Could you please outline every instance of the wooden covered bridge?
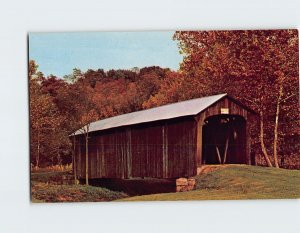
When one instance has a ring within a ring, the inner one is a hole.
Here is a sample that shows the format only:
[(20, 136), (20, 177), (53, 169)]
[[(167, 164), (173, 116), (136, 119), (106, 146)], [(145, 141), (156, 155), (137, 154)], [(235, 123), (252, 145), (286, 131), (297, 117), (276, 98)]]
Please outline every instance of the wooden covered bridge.
[[(176, 103), (121, 115), (94, 122), (90, 124), (88, 151), (89, 155), (89, 178), (129, 178), (140, 177), (169, 178), (188, 177), (196, 175), (202, 164), (218, 164), (222, 163), (239, 164), (250, 164), (249, 122), (256, 113), (226, 94), (221, 94)], [(85, 157), (85, 137), (79, 129), (76, 133), (76, 151), (75, 155), (77, 175), (79, 179), (84, 179), (86, 162)]]

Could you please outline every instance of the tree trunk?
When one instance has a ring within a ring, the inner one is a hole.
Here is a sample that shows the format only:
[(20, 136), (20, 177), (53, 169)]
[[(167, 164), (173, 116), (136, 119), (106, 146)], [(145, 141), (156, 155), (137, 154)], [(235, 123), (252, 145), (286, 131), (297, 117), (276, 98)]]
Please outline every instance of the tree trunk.
[(62, 167), (62, 164), (61, 157), (58, 149), (57, 154), (57, 163), (60, 168)]
[(76, 185), (77, 181), (77, 175), (76, 160), (76, 155), (75, 157), (76, 150), (76, 146), (75, 133), (73, 136), (73, 167), (74, 181)]
[(37, 143), (37, 149), (36, 164), (36, 168), (39, 168), (39, 164), (40, 152), (40, 138), (39, 129), (37, 133), (38, 134)]
[(278, 159), (278, 152), (277, 148), (278, 140), (278, 125), (279, 119), (280, 107), (281, 101), (283, 94), (283, 85), (281, 82), (279, 93), (278, 100), (277, 98), (276, 115), (275, 120), (274, 133), (273, 152), (275, 167), (278, 168), (279, 168)]
[(264, 141), (264, 132), (263, 117), (263, 113), (261, 110), (260, 115), (260, 138), (261, 150), (262, 148), (263, 155), (266, 161), (268, 166), (270, 167), (274, 167), (273, 166), (269, 158), (269, 156), (266, 149)]
[(85, 173), (86, 181), (86, 185), (89, 185), (88, 178), (89, 165), (88, 162), (89, 158), (88, 157), (88, 130), (87, 130), (85, 139), (86, 145), (85, 144), (86, 148), (86, 166)]

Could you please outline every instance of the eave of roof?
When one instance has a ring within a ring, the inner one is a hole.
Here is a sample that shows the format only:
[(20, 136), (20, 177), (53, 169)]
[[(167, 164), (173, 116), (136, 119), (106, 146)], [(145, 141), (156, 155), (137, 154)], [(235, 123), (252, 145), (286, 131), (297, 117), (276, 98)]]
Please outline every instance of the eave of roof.
[[(194, 99), (178, 102), (140, 111), (124, 114), (112, 117), (97, 121), (91, 123), (89, 127), (89, 132), (98, 131), (119, 127), (133, 125), (143, 123), (176, 118), (186, 116), (191, 116), (196, 115), (218, 101), (229, 95), (225, 94), (216, 95), (210, 96)], [(82, 134), (82, 130), (76, 130), (75, 135)]]

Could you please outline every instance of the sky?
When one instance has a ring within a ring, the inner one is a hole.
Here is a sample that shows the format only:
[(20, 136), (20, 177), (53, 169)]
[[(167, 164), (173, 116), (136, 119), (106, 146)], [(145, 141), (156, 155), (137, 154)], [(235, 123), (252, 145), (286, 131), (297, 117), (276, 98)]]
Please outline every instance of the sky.
[(79, 32), (57, 33), (29, 33), (29, 59), (35, 60), (39, 66), (39, 71), (43, 72), (45, 76), (52, 74), (59, 77), (72, 73), (73, 68), (78, 68), (85, 72), (88, 69), (103, 69), (106, 71), (110, 69), (130, 69), (134, 67), (157, 66), (174, 70), (179, 70), (179, 65), (183, 58), (179, 53), (177, 42), (172, 39), (174, 31), (157, 31), (155, 32)]

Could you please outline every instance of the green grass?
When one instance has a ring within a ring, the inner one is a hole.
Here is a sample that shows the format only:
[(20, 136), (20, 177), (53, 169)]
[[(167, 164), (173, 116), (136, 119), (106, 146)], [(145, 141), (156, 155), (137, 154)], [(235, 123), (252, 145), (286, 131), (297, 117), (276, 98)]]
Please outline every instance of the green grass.
[(93, 202), (110, 201), (126, 197), (128, 196), (124, 193), (109, 190), (105, 188), (89, 186), (81, 185), (53, 185), (42, 183), (38, 183), (32, 182), (32, 202), (36, 203), (37, 202)]
[(70, 172), (40, 172), (31, 174), (31, 184), (32, 202), (88, 202), (111, 201), (115, 200), (124, 201), (156, 201), (191, 200), (228, 200), (251, 199), (289, 199), (300, 198), (300, 170), (291, 170), (270, 168), (241, 165), (229, 165), (208, 173), (196, 176), (197, 183), (196, 190), (188, 192), (170, 193), (165, 193), (130, 197), (123, 192), (113, 191), (105, 188), (99, 187), (80, 185), (68, 185), (62, 184), (62, 176), (70, 175)]
[(291, 199), (300, 198), (300, 170), (291, 170), (240, 165), (230, 165), (221, 169), (213, 171), (209, 173), (201, 175), (195, 177), (197, 181), (196, 190), (188, 192), (168, 193), (147, 195), (131, 197), (120, 200), (121, 201), (164, 201), (187, 200), (230, 200), (253, 199)]
[(128, 197), (128, 195), (122, 192), (113, 191), (105, 188), (92, 186), (80, 185), (68, 184), (70, 185), (62, 184), (62, 176), (71, 174), (68, 172), (59, 172), (49, 172), (31, 173), (31, 200), (33, 203), (46, 202), (93, 202), (110, 201), (122, 198)]

